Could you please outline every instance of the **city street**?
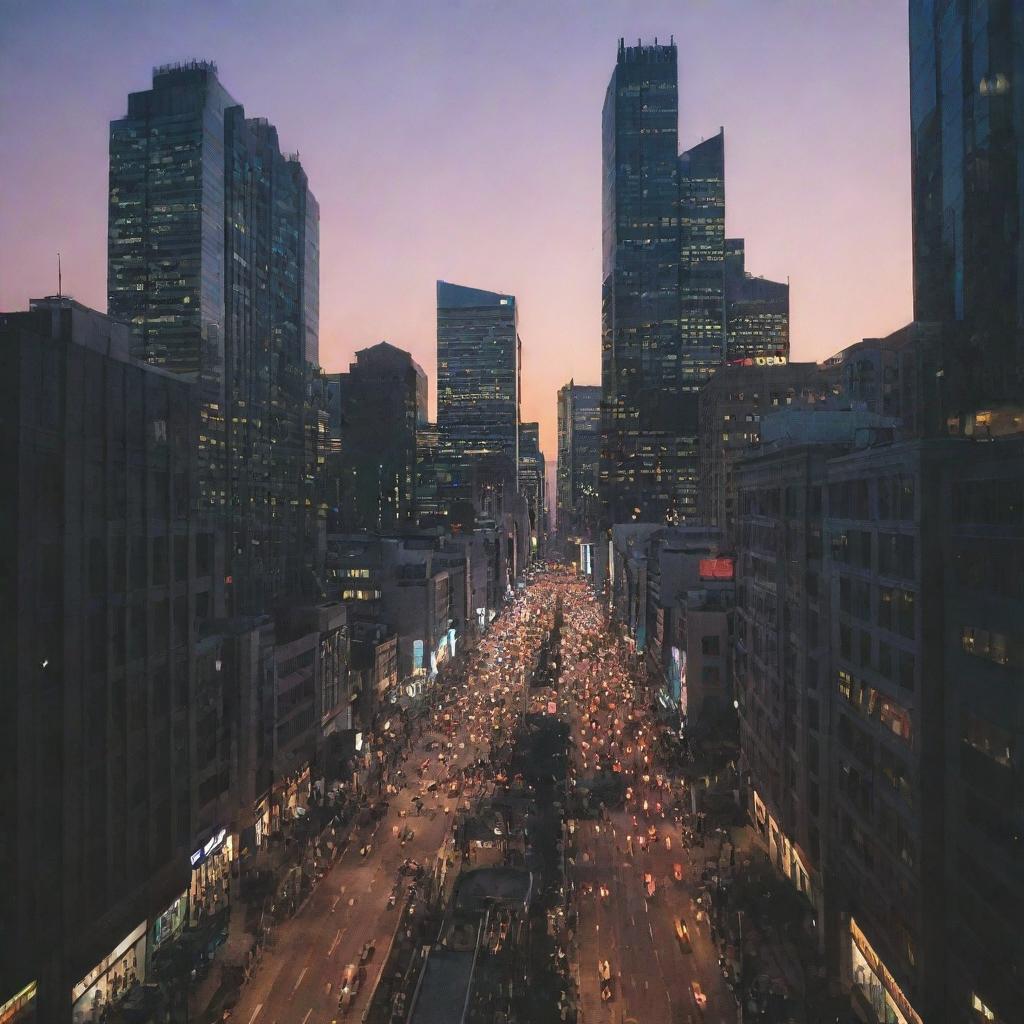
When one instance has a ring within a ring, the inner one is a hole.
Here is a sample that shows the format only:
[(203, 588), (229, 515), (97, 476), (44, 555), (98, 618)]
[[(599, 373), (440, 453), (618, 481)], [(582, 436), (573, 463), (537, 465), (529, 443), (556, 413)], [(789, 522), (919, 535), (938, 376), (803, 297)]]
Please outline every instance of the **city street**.
[[(320, 1024), (342, 1017), (338, 1010), (338, 989), (347, 964), (357, 964), (364, 942), (375, 941), (376, 948), (346, 1019), (359, 1020), (372, 993), (398, 925), (409, 877), (400, 880), (397, 905), (389, 910), (387, 901), (400, 867), (408, 857), (429, 871), (450, 829), (456, 807), (471, 800), (487, 782), (469, 785), (453, 798), (443, 793), (442, 781), (449, 772), (488, 754), (489, 735), (519, 720), (522, 702), (503, 693), (507, 679), (522, 686), (522, 658), (531, 652), (520, 636), (513, 610), (508, 609), (471, 657), (478, 668), (472, 687), (453, 686), (440, 702), (403, 761), (405, 776), (390, 778), (398, 793), (384, 795), (390, 806), (371, 834), (354, 832), (348, 847), (296, 915), (278, 928), (275, 944), (266, 951), (257, 972), (244, 989), (231, 1019), (249, 1024)], [(393, 831), (412, 829), (415, 837), (403, 846)], [(455, 720), (450, 739), (444, 731), (446, 713)], [(419, 795), (423, 802), (422, 814), (417, 817), (413, 800)], [(426, 760), (430, 763), (421, 780), (416, 769)], [(361, 857), (360, 847), (368, 838), (371, 850)], [(433, 793), (425, 791), (432, 780), (439, 784)]]
[[(615, 803), (572, 822), (575, 856), (566, 862), (578, 915), (574, 947), (583, 1021), (735, 1022), (735, 1000), (723, 981), (706, 919), (693, 899), (706, 853), (703, 847), (684, 848), (680, 784), (644, 773), (655, 770), (639, 754), (651, 750), (641, 691), (635, 691), (617, 643), (603, 634), (598, 606), (582, 584), (564, 572), (542, 573), (506, 612), (471, 657), (468, 684), (452, 684), (434, 708), (403, 763), (407, 774), (385, 778), (398, 788), (374, 833), (354, 833), (347, 849), (293, 919), (283, 924), (232, 1015), (246, 1024), (324, 1024), (339, 1017), (338, 992), (346, 965), (358, 964), (360, 949), (371, 939), (377, 946), (346, 1019), (358, 1019), (366, 1008), (400, 919), (407, 878), (401, 881), (398, 906), (388, 909), (388, 898), (404, 859), (413, 858), (429, 871), (450, 829), (457, 803), (465, 805), (492, 781), (487, 773), (456, 797), (444, 796), (442, 782), (452, 768), (466, 766), (489, 753), (490, 736), (503, 743), (527, 707), (550, 711), (550, 700), (570, 723), (573, 781), (595, 771), (607, 778), (611, 761), (623, 757), (618, 773), (639, 785)], [(544, 677), (557, 685), (525, 694), (519, 689), (551, 633), (547, 625), (556, 606), (565, 608), (569, 628), (563, 631), (559, 659), (562, 675)], [(601, 963), (609, 963), (608, 999), (602, 999)], [(394, 832), (409, 827), (416, 835), (402, 847)], [(685, 924), (689, 943), (679, 942), (675, 921)], [(642, 822), (633, 820), (646, 799), (651, 809)], [(417, 817), (413, 800), (423, 792), (424, 808)], [(654, 810), (659, 797), (666, 799), (665, 817)], [(453, 745), (445, 764), (438, 759), (450, 741)], [(658, 838), (646, 841), (647, 829), (655, 825)], [(448, 713), (453, 720), (451, 737), (444, 732)], [(371, 849), (364, 858), (359, 849), (368, 837)], [(622, 733), (620, 715), (629, 715), (625, 737)], [(673, 877), (676, 863), (682, 866), (682, 879)], [(439, 783), (434, 793), (424, 792), (431, 781)], [(676, 814), (669, 813), (668, 800), (675, 799)], [(422, 780), (416, 770), (428, 759)], [(581, 637), (590, 645), (582, 657)]]

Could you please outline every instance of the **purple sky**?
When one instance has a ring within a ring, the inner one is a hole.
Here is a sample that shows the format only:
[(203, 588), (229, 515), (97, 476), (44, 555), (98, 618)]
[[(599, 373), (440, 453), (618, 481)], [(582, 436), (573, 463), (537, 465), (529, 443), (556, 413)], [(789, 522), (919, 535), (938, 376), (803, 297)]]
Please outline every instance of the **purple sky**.
[(548, 458), (555, 458), (556, 389), (565, 381), (600, 382), (600, 116), (619, 37), (675, 39), (679, 47), (682, 149), (726, 126), (728, 233), (747, 238), (748, 270), (791, 283), (792, 357), (819, 359), (860, 338), (885, 334), (911, 319), (907, 12), (903, 0), (620, 0), (472, 0), (209, 2), (40, 2), (7, 5), (0, 34), (0, 140), (3, 156), (0, 226), (0, 310), (24, 309), (29, 298), (56, 291), (55, 251), (63, 252), (65, 292), (105, 310), (107, 122), (125, 113), (127, 92), (149, 88), (152, 65), (190, 56), (214, 59), (224, 84), (251, 116), (266, 116), (278, 127), (283, 148), (299, 152), (321, 206), (321, 365), (343, 370), (355, 350), (383, 339), (410, 350), (428, 372), (433, 405), (435, 356), (434, 283), (437, 278), (518, 295), (524, 356), (524, 419), (539, 419)]

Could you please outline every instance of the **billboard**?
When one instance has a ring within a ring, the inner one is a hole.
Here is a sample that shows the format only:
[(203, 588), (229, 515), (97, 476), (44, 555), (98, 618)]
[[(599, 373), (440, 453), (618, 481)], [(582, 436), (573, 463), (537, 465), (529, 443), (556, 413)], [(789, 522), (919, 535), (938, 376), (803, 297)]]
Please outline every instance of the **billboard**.
[(734, 559), (730, 557), (722, 557), (720, 558), (712, 558), (700, 559), (698, 566), (699, 577), (702, 581), (733, 580), (735, 572), (734, 565)]

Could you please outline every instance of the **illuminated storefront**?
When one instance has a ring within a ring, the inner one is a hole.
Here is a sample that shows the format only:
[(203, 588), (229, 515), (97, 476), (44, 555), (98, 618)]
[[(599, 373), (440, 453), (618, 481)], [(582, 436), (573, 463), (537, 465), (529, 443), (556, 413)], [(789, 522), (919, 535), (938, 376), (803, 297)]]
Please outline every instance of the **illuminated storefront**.
[(164, 912), (154, 919), (150, 932), (150, 954), (177, 936), (185, 925), (188, 919), (189, 892), (187, 889), (169, 905)]
[(783, 875), (790, 880), (796, 889), (805, 895), (815, 908), (820, 910), (811, 884), (811, 874), (797, 847), (780, 827), (773, 815), (768, 812), (765, 804), (758, 792), (753, 791), (754, 815), (758, 830), (768, 839), (769, 855), (772, 862)]
[(871, 1007), (877, 1019), (884, 1024), (922, 1024), (921, 1018), (916, 1012), (853, 918), (850, 921), (851, 966), (852, 983)]
[(35, 1019), (35, 1001), (37, 989), (37, 984), (34, 980), (0, 1005), (0, 1024), (27, 1024)]
[(230, 874), (233, 849), (233, 837), (222, 827), (210, 837), (204, 845), (193, 852), (190, 857), (192, 872), (189, 894), (190, 923), (192, 927), (197, 927), (206, 919), (228, 906), (230, 895)]
[(121, 941), (114, 950), (83, 977), (72, 989), (72, 1018), (75, 1024), (89, 1024), (100, 1019), (104, 1007), (117, 1002), (136, 984), (145, 981), (147, 937), (147, 927), (145, 920)]

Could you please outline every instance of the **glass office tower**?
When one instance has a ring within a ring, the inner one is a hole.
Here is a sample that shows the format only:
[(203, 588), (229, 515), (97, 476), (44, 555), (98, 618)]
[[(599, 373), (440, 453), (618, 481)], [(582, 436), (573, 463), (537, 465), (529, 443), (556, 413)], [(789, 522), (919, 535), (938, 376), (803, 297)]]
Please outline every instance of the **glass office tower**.
[(675, 418), (663, 394), (679, 390), (679, 214), (677, 53), (675, 44), (626, 46), (620, 39), (617, 60), (606, 94), (602, 120), (603, 159), (602, 376), (603, 414), (601, 474), (602, 519), (606, 523), (669, 519), (675, 510), (677, 496), (673, 479)]
[(497, 455), (507, 458), (515, 474), (519, 463), (520, 381), (521, 344), (518, 334), (518, 315), (516, 297), (437, 281), (437, 358), (438, 424), (442, 445), (449, 445), (461, 461)]
[(600, 487), (603, 524), (636, 521), (679, 523), (696, 515), (697, 475), (697, 390), (722, 361), (724, 352), (724, 136), (722, 132), (680, 155), (678, 149), (677, 51), (674, 43), (627, 46), (620, 40), (617, 63), (606, 93), (603, 114), (602, 444)]
[(249, 119), (220, 83), (213, 63), (196, 61), (155, 68), (150, 90), (129, 95), (127, 117), (111, 122), (108, 242), (108, 302), (110, 315), (131, 324), (135, 355), (152, 364), (197, 379), (201, 384), (200, 505), (221, 516), (226, 528), (230, 611), (263, 611), (288, 594), (317, 587), (313, 578), (323, 547), (324, 510), (316, 491), (316, 459), (323, 426), (316, 364), (318, 357), (318, 206), (297, 157), (282, 154), (275, 129), (263, 119)]
[[(915, 319), (940, 322), (946, 326), (947, 355), (944, 379), (949, 414), (957, 418), (1008, 404), (1020, 408), (1024, 391), (1024, 38), (1024, 7), (1013, 0), (910, 0), (910, 45)], [(1000, 424), (989, 422), (994, 433)]]

